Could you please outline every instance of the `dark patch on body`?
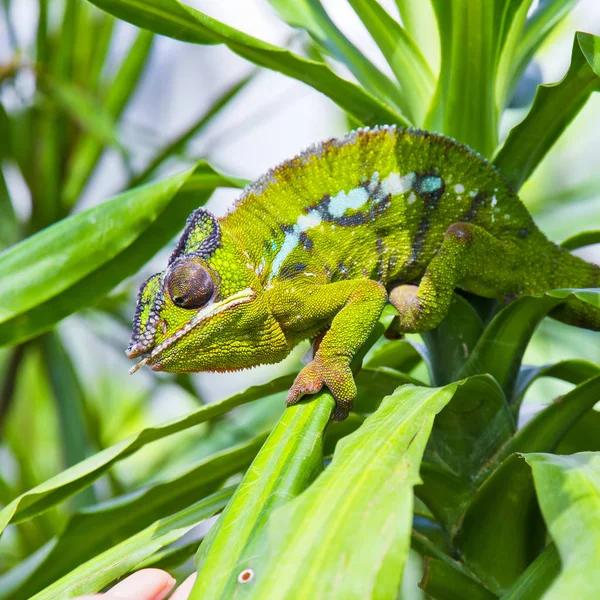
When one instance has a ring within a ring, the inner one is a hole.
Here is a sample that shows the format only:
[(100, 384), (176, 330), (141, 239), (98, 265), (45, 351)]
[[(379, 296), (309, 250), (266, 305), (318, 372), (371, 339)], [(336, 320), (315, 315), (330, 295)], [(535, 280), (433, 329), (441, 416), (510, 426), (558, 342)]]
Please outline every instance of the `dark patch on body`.
[(293, 264), (284, 265), (281, 270), (279, 277), (281, 279), (292, 279), (306, 270), (307, 266), (305, 263), (291, 263)]
[(476, 218), (479, 208), (483, 207), (487, 198), (482, 192), (478, 192), (474, 197), (470, 207), (463, 219), (464, 222), (472, 222)]
[[(417, 172), (412, 186), (415, 194), (423, 200), (424, 204), (424, 212), (420, 222), (417, 228), (417, 232), (414, 238), (410, 257), (408, 261), (408, 265), (412, 265), (417, 262), (422, 252), (425, 240), (430, 227), (430, 223), (432, 215), (445, 191), (445, 183), (436, 171), (429, 171), (427, 172)], [(439, 186), (433, 189), (429, 185), (432, 179), (439, 179)]]
[(313, 250), (314, 244), (312, 240), (308, 235), (306, 232), (302, 232), (299, 238), (300, 242), (305, 250), (309, 252)]

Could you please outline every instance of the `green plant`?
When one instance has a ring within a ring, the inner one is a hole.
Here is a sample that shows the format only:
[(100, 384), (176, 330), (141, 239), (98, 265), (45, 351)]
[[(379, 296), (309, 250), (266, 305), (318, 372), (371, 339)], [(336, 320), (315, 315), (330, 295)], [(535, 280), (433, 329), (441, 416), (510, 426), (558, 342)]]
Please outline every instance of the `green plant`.
[[(397, 598), (410, 546), (425, 560), (421, 587), (427, 596), (441, 600), (457, 598), (597, 598), (599, 591), (600, 499), (599, 417), (593, 406), (600, 400), (600, 366), (572, 359), (536, 367), (523, 364), (524, 353), (540, 322), (570, 294), (599, 307), (600, 293), (590, 290), (553, 290), (537, 297), (522, 297), (504, 308), (474, 297), (456, 296), (449, 316), (436, 330), (423, 336), (425, 347), (380, 339), (393, 314), (389, 310), (363, 351), (356, 410), (345, 423), (328, 423), (333, 401), (328, 393), (286, 410), (271, 430), (294, 373), (199, 409), (175, 421), (142, 430), (84, 460), (90, 439), (75, 439), (67, 446), (69, 470), (16, 497), (8, 482), (1, 485), (0, 529), (18, 523), (12, 531), (32, 555), (0, 579), (0, 598), (62, 598), (97, 590), (141, 564), (177, 564), (193, 554), (197, 546), (167, 547), (202, 519), (224, 508), (195, 557), (201, 574), (192, 598)], [(339, 30), (318, 0), (270, 2), (288, 23), (308, 33), (307, 58), (257, 40), (174, 0), (93, 0), (97, 6), (142, 28), (133, 51), (114, 80), (115, 96), (98, 97), (98, 52), (73, 43), (76, 25), (87, 18), (109, 37), (113, 19), (85, 4), (67, 1), (60, 43), (48, 33), (42, 1), (34, 67), (40, 96), (25, 111), (0, 112), (0, 131), (11, 140), (3, 158), (17, 164), (32, 193), (33, 213), (29, 223), (4, 226), (7, 246), (19, 235), (38, 232), (0, 254), (0, 343), (12, 348), (6, 360), (3, 402), (13, 396), (17, 372), (44, 367), (50, 372), (36, 410), (51, 419), (47, 396), (55, 396), (64, 433), (95, 430), (70, 354), (53, 327), (63, 318), (97, 301), (139, 268), (174, 235), (191, 209), (204, 202), (214, 187), (241, 185), (239, 180), (219, 174), (205, 163), (164, 180), (132, 189), (88, 211), (69, 216), (104, 146), (114, 144), (128, 161), (115, 125), (136, 79), (120, 73), (140, 72), (151, 38), (144, 30), (199, 44), (223, 44), (255, 64), (304, 81), (336, 102), (354, 123), (416, 125), (453, 136), (492, 159), (517, 190), (527, 180), (600, 83), (600, 37), (576, 32), (569, 71), (559, 84), (539, 87), (529, 112), (499, 146), (499, 122), (529, 61), (575, 2), (547, 0), (528, 18), (530, 0), (396, 1), (403, 25), (373, 0), (348, 0), (388, 61), (394, 80), (381, 72)], [(145, 446), (210, 421), (196, 441), (202, 448), (186, 470), (126, 496), (113, 466)], [(556, 399), (517, 430), (522, 403), (530, 386), (543, 377), (573, 385), (566, 394), (555, 382), (548, 390)], [(117, 501), (97, 505), (91, 483), (105, 474)], [(600, 231), (578, 233), (564, 242), (569, 249), (600, 242)], [(221, 414), (243, 404), (252, 425), (238, 428)], [(334, 72), (337, 62), (346, 65), (358, 82), (351, 83)], [(29, 451), (12, 431), (11, 448), (25, 457)], [(5, 83), (22, 67), (19, 60), (2, 71)], [(97, 305), (116, 318), (114, 296)], [(237, 488), (223, 487), (232, 475), (246, 472)], [(0, 197), (8, 215), (11, 204), (4, 185)], [(247, 583), (237, 578), (249, 568), (255, 576)], [(137, 183), (152, 174), (153, 168), (131, 179)], [(72, 496), (76, 504), (66, 512), (63, 502)], [(597, 334), (582, 335), (597, 347)]]

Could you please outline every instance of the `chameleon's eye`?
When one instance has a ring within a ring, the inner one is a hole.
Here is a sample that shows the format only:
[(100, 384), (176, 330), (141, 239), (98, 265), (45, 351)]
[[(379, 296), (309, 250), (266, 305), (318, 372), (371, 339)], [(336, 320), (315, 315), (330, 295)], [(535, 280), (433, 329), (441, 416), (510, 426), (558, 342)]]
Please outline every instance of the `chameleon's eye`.
[(209, 302), (213, 295), (215, 287), (213, 279), (205, 268), (195, 262), (189, 261), (181, 261), (173, 266), (167, 276), (166, 285), (170, 296), (173, 302), (178, 306), (184, 308), (200, 308)]

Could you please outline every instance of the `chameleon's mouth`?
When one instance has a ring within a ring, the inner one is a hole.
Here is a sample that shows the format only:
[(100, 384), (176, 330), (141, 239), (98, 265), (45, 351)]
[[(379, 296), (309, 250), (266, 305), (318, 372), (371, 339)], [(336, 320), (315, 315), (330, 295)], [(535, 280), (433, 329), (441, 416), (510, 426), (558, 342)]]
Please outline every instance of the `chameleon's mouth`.
[(255, 296), (255, 292), (250, 288), (246, 288), (219, 302), (213, 303), (198, 311), (191, 320), (179, 329), (172, 335), (153, 348), (142, 353), (136, 352), (135, 347), (131, 348), (126, 351), (127, 356), (132, 359), (141, 358), (140, 362), (136, 364), (129, 370), (129, 374), (133, 374), (146, 364), (151, 363), (163, 352), (203, 322), (216, 315), (232, 308), (251, 301)]

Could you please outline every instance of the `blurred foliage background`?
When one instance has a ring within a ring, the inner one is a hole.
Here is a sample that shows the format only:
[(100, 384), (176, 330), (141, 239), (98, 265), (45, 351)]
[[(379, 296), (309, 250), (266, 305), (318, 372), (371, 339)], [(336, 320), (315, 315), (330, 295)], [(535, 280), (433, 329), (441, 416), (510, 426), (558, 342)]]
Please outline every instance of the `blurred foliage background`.
[[(356, 124), (328, 99), (299, 82), (257, 69), (222, 46), (187, 45), (134, 28), (84, 2), (52, 0), (1, 0), (0, 17), (0, 249), (7, 248), (51, 224), (133, 186), (159, 179), (206, 159), (221, 171), (249, 180), (315, 141), (344, 133)], [(0, 352), (0, 506), (77, 462), (141, 430), (296, 368), (307, 346), (301, 347), (284, 364), (232, 375), (169, 376), (145, 370), (130, 378), (125, 353), (138, 285), (164, 261), (172, 246), (168, 244), (154, 259), (108, 295), (103, 295), (50, 331)], [(281, 414), (281, 394), (145, 447), (113, 468), (93, 486), (33, 520), (9, 527), (0, 542), (0, 572), (5, 572), (40, 550), (61, 530), (72, 512), (156, 482), (173, 480), (209, 454), (267, 431)], [(555, 242), (600, 223), (600, 118), (600, 94), (595, 94), (563, 137), (522, 189), (521, 196), (540, 226)], [(546, 41), (519, 84), (510, 110), (505, 113), (500, 129), (502, 136), (526, 113), (538, 83), (558, 80), (567, 69), (575, 28), (600, 34), (600, 7), (595, 0), (582, 0)], [(242, 30), (310, 56), (320, 53), (319, 46), (307, 34), (285, 24), (265, 0), (200, 0), (188, 3)], [(600, 348), (594, 334), (545, 319), (528, 348), (525, 361), (536, 366), (574, 357), (600, 363)], [(330, 10), (338, 26), (388, 78), (393, 74), (357, 16), (345, 2), (342, 10)], [(219, 188), (206, 204), (216, 215), (223, 215), (237, 194), (240, 181), (213, 174)], [(571, 384), (539, 380), (528, 395), (531, 412)], [(600, 250), (594, 245), (580, 252), (589, 260), (600, 262)], [(360, 79), (340, 63), (328, 59), (344, 77)], [(422, 363), (412, 374), (426, 380), (427, 373)], [(391, 12), (394, 2), (382, 2)]]

